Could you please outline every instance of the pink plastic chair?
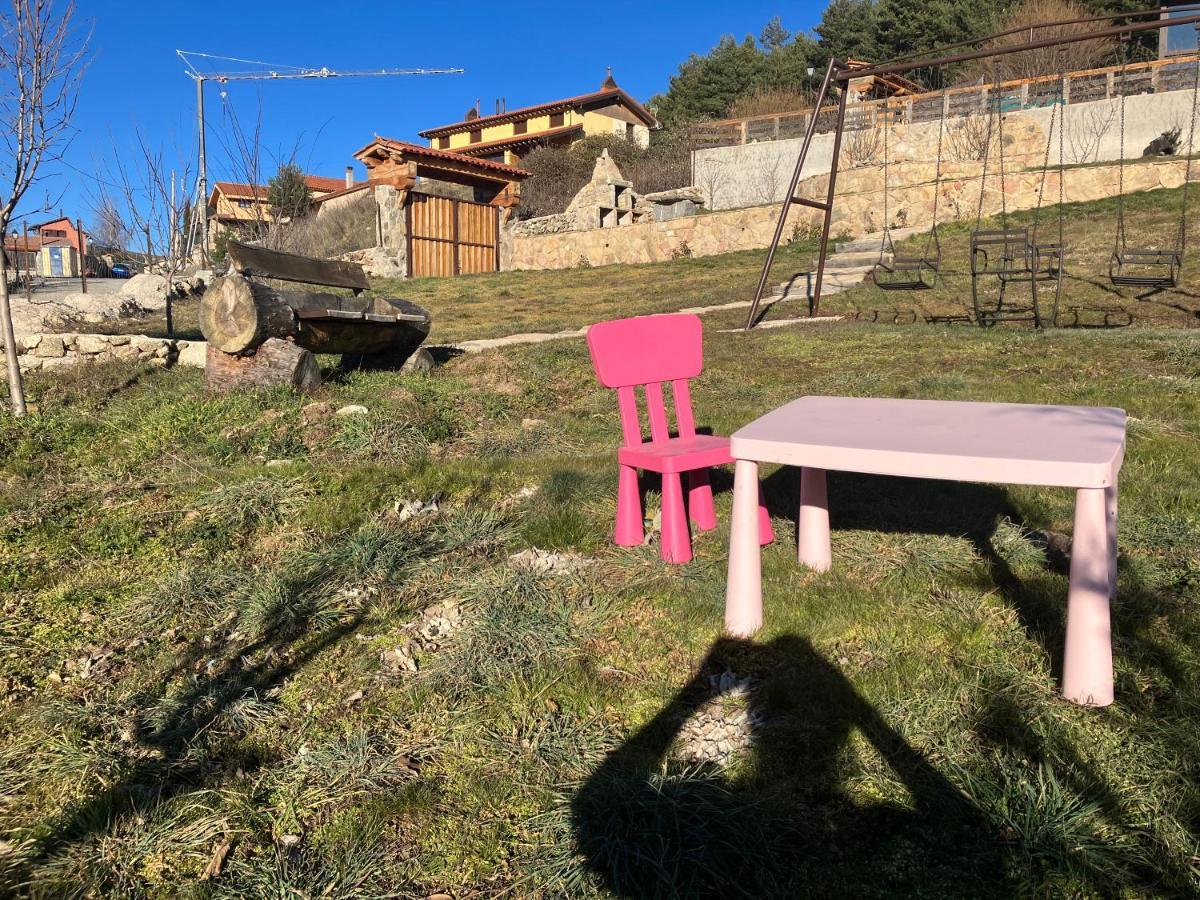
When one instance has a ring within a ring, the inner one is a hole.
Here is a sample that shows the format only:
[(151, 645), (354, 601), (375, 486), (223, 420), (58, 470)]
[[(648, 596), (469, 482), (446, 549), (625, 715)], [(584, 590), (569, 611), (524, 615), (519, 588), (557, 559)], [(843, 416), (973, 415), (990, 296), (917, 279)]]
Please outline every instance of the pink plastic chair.
[[(617, 455), (620, 468), (614, 541), (618, 546), (637, 546), (644, 541), (643, 514), (638, 484), (638, 468), (659, 473), (662, 478), (662, 529), (660, 555), (669, 563), (684, 563), (693, 558), (687, 516), (703, 531), (717, 527), (708, 468), (732, 462), (728, 438), (696, 434), (688, 381), (702, 372), (702, 323), (696, 315), (662, 315), (601, 322), (587, 331), (587, 341), (597, 377), (604, 386), (616, 390), (624, 442)], [(662, 384), (670, 382), (673, 393), (677, 436), (670, 435)], [(643, 385), (650, 429), (650, 441), (644, 441), (635, 388)], [(763, 545), (773, 540), (770, 520), (760, 495), (759, 532)], [(685, 513), (682, 476), (687, 474), (688, 500)]]

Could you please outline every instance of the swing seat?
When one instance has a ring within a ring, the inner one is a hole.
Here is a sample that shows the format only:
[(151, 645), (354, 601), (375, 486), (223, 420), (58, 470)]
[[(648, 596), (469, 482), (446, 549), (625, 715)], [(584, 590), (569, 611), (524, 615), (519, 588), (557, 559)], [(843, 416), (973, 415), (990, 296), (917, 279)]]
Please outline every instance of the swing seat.
[(1027, 280), (1034, 271), (1035, 248), (1030, 242), (1027, 227), (991, 230), (976, 230), (971, 233), (971, 274), (973, 278), (987, 275), (996, 276), (1001, 280)]
[(1145, 248), (1130, 248), (1114, 252), (1110, 258), (1109, 275), (1111, 283), (1117, 286), (1139, 287), (1155, 289), (1178, 287), (1183, 255), (1181, 250), (1164, 250)]
[(915, 291), (932, 289), (935, 285), (940, 266), (940, 256), (894, 256), (890, 263), (879, 262), (872, 270), (872, 279), (875, 285), (883, 290), (902, 291)]

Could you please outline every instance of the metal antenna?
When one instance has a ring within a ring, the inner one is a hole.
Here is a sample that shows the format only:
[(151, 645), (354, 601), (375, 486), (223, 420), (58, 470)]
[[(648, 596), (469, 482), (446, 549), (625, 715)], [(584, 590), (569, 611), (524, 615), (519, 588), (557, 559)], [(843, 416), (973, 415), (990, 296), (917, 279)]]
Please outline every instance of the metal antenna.
[[(177, 49), (176, 52), (187, 68), (184, 74), (196, 83), (198, 128), (198, 185), (202, 255), (207, 259), (209, 235), (207, 217), (207, 180), (203, 86), (208, 80), (224, 84), (234, 81), (261, 81), (358, 77), (379, 77), (460, 74), (464, 73), (464, 68), (388, 68), (368, 70), (336, 71), (323, 66), (319, 68), (295, 66)], [(192, 62), (194, 57), (264, 67), (266, 69), (219, 72), (203, 72)]]

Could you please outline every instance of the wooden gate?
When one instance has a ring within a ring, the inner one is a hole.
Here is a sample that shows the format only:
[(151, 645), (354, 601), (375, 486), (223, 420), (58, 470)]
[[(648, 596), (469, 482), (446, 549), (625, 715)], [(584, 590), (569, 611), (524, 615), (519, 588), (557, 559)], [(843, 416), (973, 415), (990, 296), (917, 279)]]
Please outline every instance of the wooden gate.
[(408, 271), (410, 277), (442, 276), (499, 271), (499, 209), (493, 206), (411, 192), (407, 202)]

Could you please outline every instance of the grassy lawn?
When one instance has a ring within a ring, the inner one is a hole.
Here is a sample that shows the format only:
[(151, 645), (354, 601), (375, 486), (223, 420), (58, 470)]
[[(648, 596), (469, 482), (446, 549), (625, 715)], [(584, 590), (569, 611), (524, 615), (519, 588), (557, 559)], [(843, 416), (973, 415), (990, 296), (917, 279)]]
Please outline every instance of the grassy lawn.
[[(581, 340), (453, 359), (430, 378), (371, 372), (335, 377), (315, 399), (278, 394), (205, 397), (198, 372), (110, 365), (28, 380), (38, 415), (0, 422), (0, 894), (142, 896), (782, 896), (1196, 895), (1200, 882), (1200, 334), (1178, 330), (1032, 331), (840, 325), (723, 336), (709, 328), (706, 372), (694, 392), (700, 422), (725, 433), (793, 397), (817, 393), (1119, 405), (1132, 415), (1122, 483), (1120, 585), (1114, 616), (1117, 703), (1085, 710), (1058, 698), (1071, 492), (830, 475), (835, 569), (818, 576), (794, 564), (795, 472), (763, 469), (778, 540), (764, 552), (766, 627), (753, 642), (722, 638), (730, 473), (717, 478), (719, 529), (697, 537), (695, 561), (670, 569), (650, 547), (619, 551), (608, 542), (615, 501), (616, 401), (595, 384)], [(463, 280), (490, 309), (567, 278), (600, 296), (607, 279), (597, 270)], [(531, 572), (509, 558), (532, 547), (572, 554), (569, 574)], [(650, 270), (702, 272), (713, 297), (729, 272), (700, 259)], [(621, 303), (654, 309), (654, 290), (623, 291)], [(596, 317), (562, 301), (563, 326)], [(355, 402), (370, 412), (339, 417), (332, 410)], [(737, 284), (754, 282), (751, 255)]]

